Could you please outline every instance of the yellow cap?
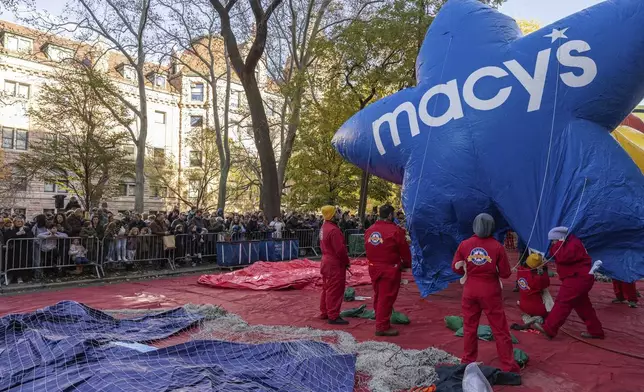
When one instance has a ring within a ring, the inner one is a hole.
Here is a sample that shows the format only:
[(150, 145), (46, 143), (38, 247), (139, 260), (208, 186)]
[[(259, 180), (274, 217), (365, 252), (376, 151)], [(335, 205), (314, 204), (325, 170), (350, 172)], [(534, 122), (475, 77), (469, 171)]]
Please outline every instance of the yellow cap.
[(334, 216), (336, 211), (335, 207), (328, 205), (321, 207), (321, 212), (325, 220), (331, 220)]
[(541, 266), (543, 262), (542, 256), (541, 255), (537, 253), (532, 253), (534, 254), (529, 255), (527, 259), (526, 260), (526, 264), (529, 268), (533, 269), (537, 268)]

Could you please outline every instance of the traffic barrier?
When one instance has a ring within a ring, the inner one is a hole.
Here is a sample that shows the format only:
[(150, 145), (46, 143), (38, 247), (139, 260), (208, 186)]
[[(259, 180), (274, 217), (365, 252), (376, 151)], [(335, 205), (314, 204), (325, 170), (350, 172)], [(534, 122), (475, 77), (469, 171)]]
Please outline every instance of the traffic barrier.
[(181, 234), (175, 235), (175, 253), (174, 260), (175, 264), (180, 261), (187, 262), (200, 262), (205, 260), (208, 261), (216, 258), (217, 250), (217, 243), (226, 241), (222, 233), (193, 233), (191, 234)]
[[(167, 262), (172, 270), (176, 269), (174, 261), (175, 260), (176, 240), (175, 238), (175, 248), (168, 248), (164, 243), (164, 236), (150, 235), (141, 235), (137, 236), (121, 236), (113, 238), (104, 238), (102, 244), (102, 269), (111, 264), (119, 264), (123, 263), (127, 264), (147, 262), (156, 262), (158, 263)], [(161, 268), (161, 263), (156, 265)]]
[(97, 277), (103, 276), (100, 260), (100, 241), (93, 237), (50, 237), (48, 238), (13, 238), (8, 240), (5, 246), (1, 272), (4, 283), (8, 285), (13, 278), (26, 280), (33, 277), (39, 278), (44, 272), (59, 274), (63, 269), (76, 267), (77, 265), (94, 266)]
[[(295, 230), (283, 230), (282, 232), (281, 239), (292, 240), (297, 240), (299, 245), (300, 252), (300, 256), (306, 256), (306, 250), (311, 250), (314, 255), (318, 256), (319, 247), (319, 243), (320, 229), (297, 229)], [(301, 250), (304, 250), (304, 254), (302, 254)]]

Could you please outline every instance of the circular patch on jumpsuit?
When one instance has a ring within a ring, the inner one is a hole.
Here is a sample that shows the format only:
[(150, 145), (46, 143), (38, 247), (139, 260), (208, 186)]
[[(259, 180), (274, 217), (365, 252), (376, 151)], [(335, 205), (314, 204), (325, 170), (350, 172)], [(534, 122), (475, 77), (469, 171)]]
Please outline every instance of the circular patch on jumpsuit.
[(369, 243), (375, 246), (377, 246), (383, 243), (383, 239), (381, 234), (378, 232), (374, 232), (370, 235), (369, 239)]
[(528, 284), (526, 279), (525, 278), (522, 278), (518, 279), (517, 283), (520, 289), (525, 290), (529, 290), (530, 288)]
[(491, 262), (491, 258), (488, 253), (484, 248), (478, 247), (472, 250), (468, 258), (468, 262), (469, 261), (476, 265), (483, 265), (486, 263)]

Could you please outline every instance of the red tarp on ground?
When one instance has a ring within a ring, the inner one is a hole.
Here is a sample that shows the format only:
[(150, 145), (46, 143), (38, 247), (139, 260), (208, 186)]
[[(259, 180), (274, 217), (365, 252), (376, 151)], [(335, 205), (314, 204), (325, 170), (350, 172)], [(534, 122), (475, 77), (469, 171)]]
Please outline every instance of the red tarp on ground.
[[(246, 268), (229, 273), (212, 275), (202, 275), (198, 280), (198, 284), (219, 288), (262, 290), (301, 289), (313, 289), (322, 285), (322, 279), (320, 272), (320, 263), (306, 259), (299, 259), (287, 262), (258, 262)], [(351, 261), (351, 267), (347, 277), (347, 283), (350, 287), (371, 284), (368, 270), (368, 263), (366, 259), (357, 259)]]
[[(611, 283), (597, 283), (590, 295), (607, 334), (607, 339), (603, 341), (581, 342), (563, 333), (551, 341), (530, 333), (513, 332), (521, 342), (516, 346), (530, 354), (530, 363), (523, 373), (523, 387), (495, 387), (496, 392), (644, 392), (644, 361), (608, 351), (593, 345), (640, 355), (644, 354), (644, 308), (632, 309), (625, 305), (610, 304), (613, 296)], [(315, 318), (318, 312), (319, 292), (315, 290), (286, 290), (267, 292), (263, 291), (214, 289), (196, 283), (197, 275), (183, 277), (69, 289), (2, 297), (0, 301), (0, 314), (31, 311), (66, 299), (78, 301), (102, 309), (153, 309), (174, 307), (189, 303), (206, 303), (219, 305), (230, 311), (238, 314), (251, 324), (286, 325), (324, 329), (332, 329), (330, 325)], [(447, 290), (422, 300), (415, 285), (411, 283), (402, 287), (395, 309), (408, 315), (412, 321), (410, 325), (397, 326), (402, 335), (392, 338), (374, 338), (375, 321), (360, 319), (350, 319), (351, 324), (343, 328), (361, 341), (370, 340), (389, 341), (410, 349), (421, 349), (431, 346), (438, 347), (458, 356), (462, 353), (463, 340), (445, 327), (443, 319), (445, 315), (459, 315), (462, 286), (455, 282)], [(516, 305), (519, 293), (512, 292), (513, 282), (508, 280), (504, 285), (505, 307), (510, 322), (519, 322), (521, 313)], [(494, 366), (499, 365), (494, 342), (479, 342), (479, 360)], [(585, 328), (576, 315), (571, 315), (563, 329), (577, 336)], [(357, 295), (372, 296), (371, 287), (363, 286), (356, 289)], [(166, 345), (181, 343), (187, 335), (161, 342)], [(552, 290), (553, 296), (558, 291), (558, 281), (554, 277)], [(342, 304), (344, 308), (355, 307), (356, 302)], [(487, 324), (486, 318), (482, 317), (481, 323)], [(367, 305), (372, 308), (371, 301), (365, 301)]]

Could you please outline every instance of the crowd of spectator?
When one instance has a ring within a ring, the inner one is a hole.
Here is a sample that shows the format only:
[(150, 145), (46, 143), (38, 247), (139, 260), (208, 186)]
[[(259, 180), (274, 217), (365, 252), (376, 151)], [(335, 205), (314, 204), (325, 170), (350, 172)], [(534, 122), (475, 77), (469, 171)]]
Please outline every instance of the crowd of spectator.
[[(131, 261), (143, 257), (149, 257), (156, 243), (142, 238), (174, 236), (178, 239), (176, 246), (179, 253), (186, 255), (185, 259), (194, 264), (200, 262), (206, 237), (211, 242), (213, 237), (204, 234), (216, 233), (217, 241), (274, 238), (282, 238), (284, 234), (318, 230), (323, 223), (321, 216), (314, 214), (284, 213), (270, 221), (262, 212), (226, 213), (221, 209), (211, 212), (193, 208), (188, 211), (182, 211), (177, 207), (167, 213), (141, 214), (127, 211), (116, 213), (109, 210), (107, 203), (102, 203), (101, 207), (86, 211), (82, 209), (76, 198), (72, 197), (64, 210), (53, 214), (39, 214), (28, 220), (23, 216), (1, 212), (3, 218), (0, 233), (0, 242), (7, 245), (9, 251), (6, 263), (22, 268), (26, 265), (34, 265), (34, 260), (26, 260), (33, 254), (39, 267), (61, 265), (60, 258), (65, 258), (78, 266), (72, 273), (79, 274), (83, 272), (83, 265), (98, 252), (94, 243), (84, 239), (95, 239), (104, 243), (101, 258), (108, 262), (126, 263), (131, 268)], [(362, 232), (377, 220), (376, 215), (368, 215), (363, 223), (347, 210), (338, 223), (343, 232)], [(16, 283), (32, 277), (29, 272), (18, 272), (11, 275)], [(404, 217), (400, 211), (396, 216), (400, 223), (404, 222)], [(32, 238), (38, 241), (18, 241)]]

